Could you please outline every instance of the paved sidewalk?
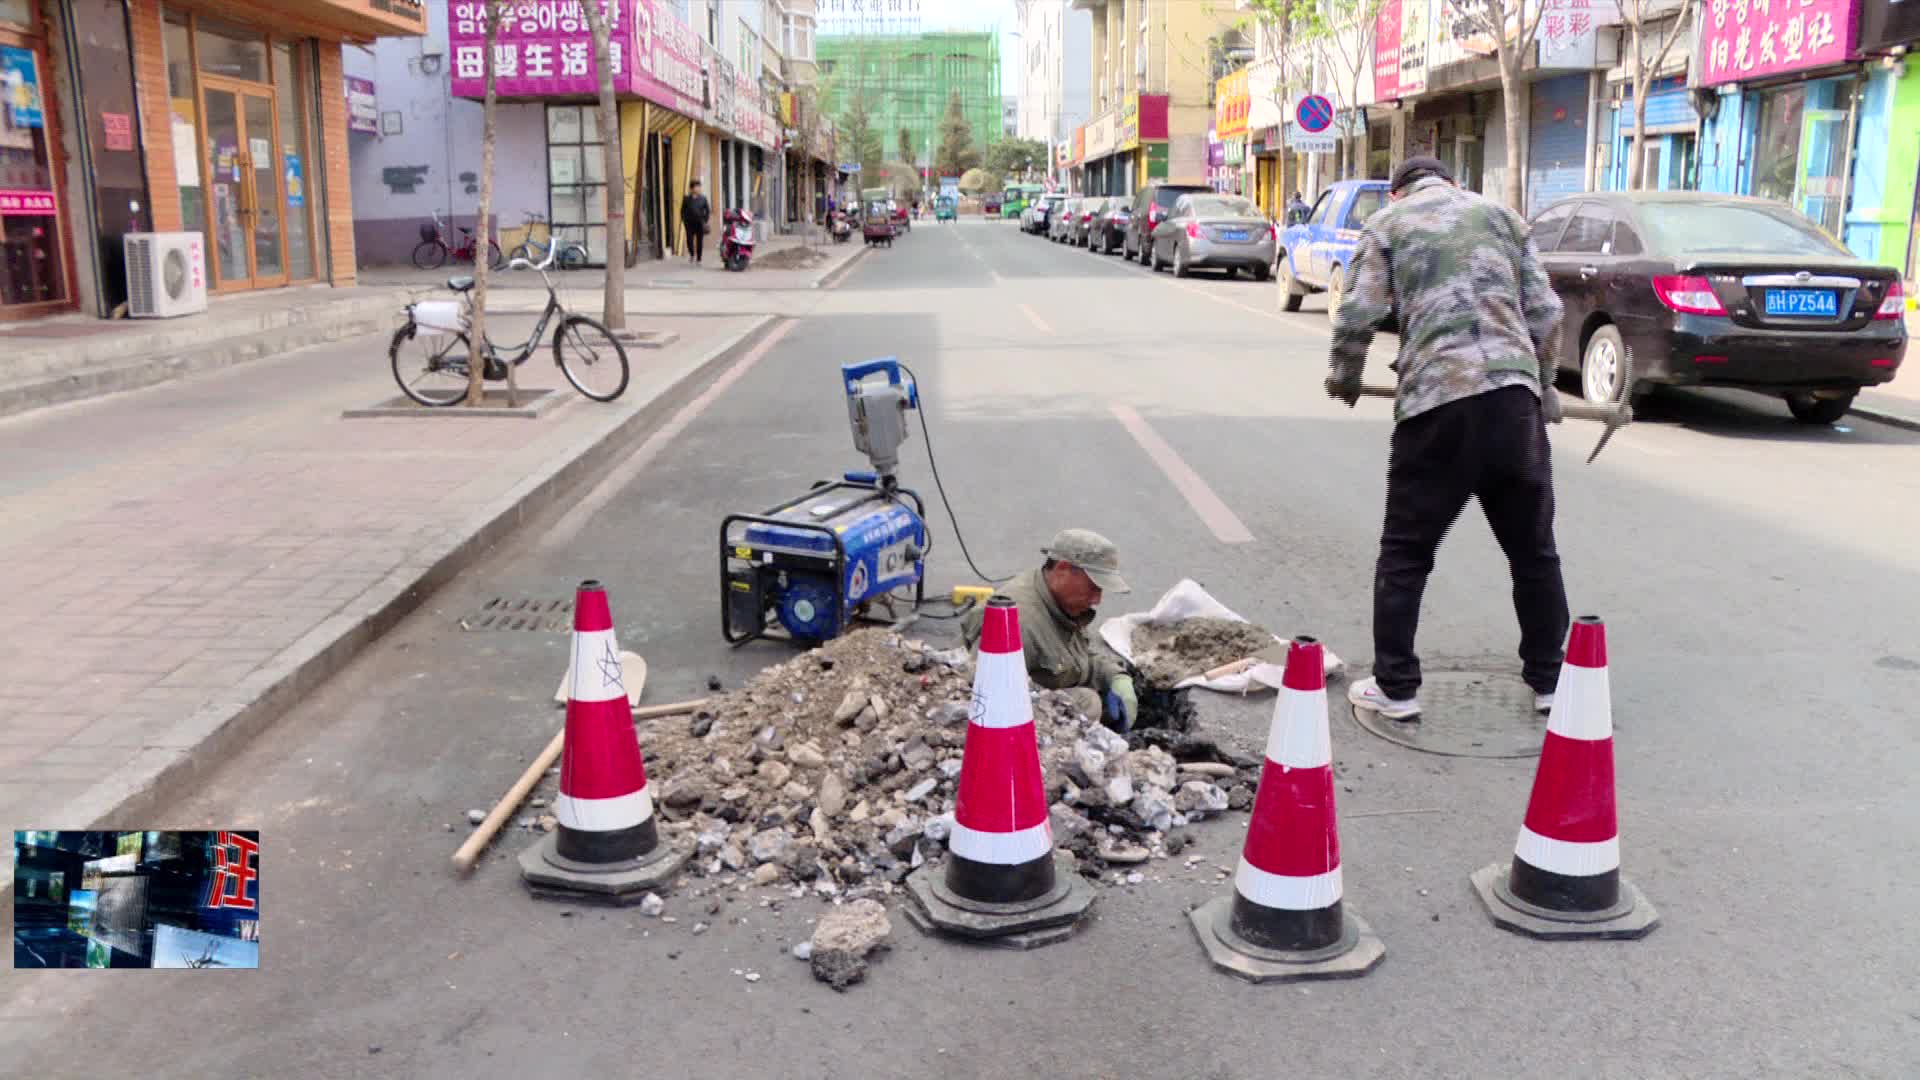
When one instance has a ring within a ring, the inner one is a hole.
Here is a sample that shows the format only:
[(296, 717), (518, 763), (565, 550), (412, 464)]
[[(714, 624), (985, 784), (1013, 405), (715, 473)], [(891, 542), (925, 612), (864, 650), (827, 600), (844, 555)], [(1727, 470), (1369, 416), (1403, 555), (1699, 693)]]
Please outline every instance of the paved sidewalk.
[[(748, 336), (774, 322), (770, 316), (649, 318), (645, 325), (681, 335), (672, 348), (633, 351), (633, 381), (619, 402), (602, 406), (575, 395), (549, 361), (526, 367), (529, 384), (563, 389), (570, 400), (536, 420), (466, 418), (341, 419), (341, 412), (395, 396), (383, 335), (367, 335), (129, 394), (51, 408), (0, 421), (0, 594), (8, 598), (0, 620), (0, 829), (165, 825), (139, 816), (161, 793), (264, 726), (528, 513), (609, 465), (637, 431), (688, 391), (674, 388), (718, 364)], [(530, 317), (506, 317), (501, 332), (523, 331)]]
[(1853, 413), (1910, 430), (1920, 431), (1920, 374), (1907, 370), (1920, 368), (1920, 313), (1909, 309), (1905, 317), (1909, 341), (1907, 354), (1899, 373), (1893, 381), (1877, 388), (1862, 391), (1852, 408)]

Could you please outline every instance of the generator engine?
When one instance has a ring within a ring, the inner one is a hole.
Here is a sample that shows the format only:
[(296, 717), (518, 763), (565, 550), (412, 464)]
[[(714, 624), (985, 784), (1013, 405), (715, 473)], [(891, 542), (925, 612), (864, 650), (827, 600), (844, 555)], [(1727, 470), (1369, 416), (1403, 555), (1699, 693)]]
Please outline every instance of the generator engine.
[[(897, 360), (892, 357), (841, 367), (856, 448), (867, 455), (875, 470), (845, 473), (839, 481), (820, 481), (806, 494), (759, 515), (731, 514), (721, 526), (722, 624), (724, 638), (735, 645), (778, 631), (795, 640), (814, 644), (837, 636), (876, 603), (910, 587), (915, 606), (923, 599), (927, 535), (924, 506), (918, 494), (897, 484), (898, 447), (907, 438), (906, 410), (918, 407), (917, 387), (903, 380)], [(885, 374), (885, 384), (869, 377)]]

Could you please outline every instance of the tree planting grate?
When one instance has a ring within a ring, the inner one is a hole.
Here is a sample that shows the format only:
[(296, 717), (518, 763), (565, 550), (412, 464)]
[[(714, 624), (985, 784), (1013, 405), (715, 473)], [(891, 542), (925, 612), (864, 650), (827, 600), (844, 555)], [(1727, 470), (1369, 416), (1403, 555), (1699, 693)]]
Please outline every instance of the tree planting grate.
[(493, 597), (476, 612), (460, 619), (459, 626), (466, 631), (514, 631), (540, 633), (556, 633), (572, 631), (574, 601), (570, 599), (511, 597)]

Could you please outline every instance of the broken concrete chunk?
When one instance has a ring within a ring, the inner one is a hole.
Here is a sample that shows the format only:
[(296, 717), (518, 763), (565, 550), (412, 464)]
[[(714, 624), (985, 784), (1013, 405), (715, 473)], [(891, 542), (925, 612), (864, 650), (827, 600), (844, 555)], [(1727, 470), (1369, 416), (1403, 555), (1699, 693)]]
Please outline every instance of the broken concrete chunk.
[(822, 917), (816, 926), (810, 942), (809, 958), (814, 976), (841, 991), (863, 980), (866, 974), (868, 957), (876, 950), (884, 949), (892, 928), (884, 907), (878, 901), (860, 898)]
[(789, 747), (787, 753), (789, 762), (796, 767), (814, 769), (823, 767), (826, 763), (825, 755), (819, 747), (810, 742), (802, 742)]
[(847, 795), (844, 782), (837, 773), (829, 772), (822, 778), (817, 791), (816, 805), (829, 817), (837, 817), (845, 807)]
[(867, 696), (851, 690), (845, 695), (833, 714), (835, 721), (843, 726), (851, 723), (856, 715), (867, 705)]
[(791, 841), (790, 833), (784, 828), (774, 828), (755, 833), (749, 843), (749, 852), (755, 862), (764, 863), (777, 860), (785, 854)]
[(1176, 809), (1187, 814), (1223, 812), (1229, 808), (1230, 800), (1228, 793), (1212, 783), (1197, 780), (1184, 783), (1175, 795), (1174, 804)]

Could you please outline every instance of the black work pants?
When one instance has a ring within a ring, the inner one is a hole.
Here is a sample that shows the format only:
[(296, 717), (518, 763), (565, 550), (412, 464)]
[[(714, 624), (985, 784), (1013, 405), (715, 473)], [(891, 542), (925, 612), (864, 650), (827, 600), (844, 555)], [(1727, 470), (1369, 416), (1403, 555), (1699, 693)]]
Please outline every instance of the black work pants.
[(695, 262), (703, 261), (705, 231), (689, 228), (688, 232), (689, 250), (690, 258)]
[(1563, 659), (1569, 614), (1552, 525), (1554, 509), (1549, 448), (1539, 400), (1528, 386), (1510, 386), (1443, 405), (1397, 424), (1392, 437), (1386, 510), (1374, 589), (1375, 677), (1382, 692), (1396, 700), (1414, 697), (1422, 676), (1414, 646), (1423, 591), (1439, 544), (1474, 495), (1510, 565), (1513, 603), (1520, 626), (1523, 678), (1537, 693), (1553, 692)]

